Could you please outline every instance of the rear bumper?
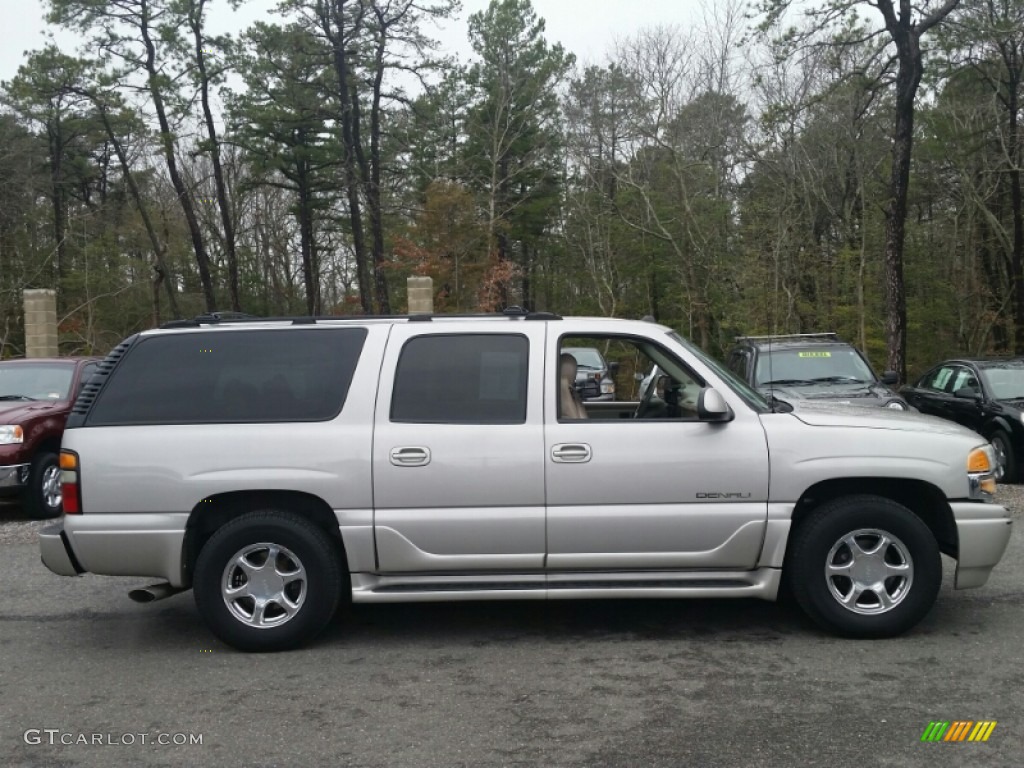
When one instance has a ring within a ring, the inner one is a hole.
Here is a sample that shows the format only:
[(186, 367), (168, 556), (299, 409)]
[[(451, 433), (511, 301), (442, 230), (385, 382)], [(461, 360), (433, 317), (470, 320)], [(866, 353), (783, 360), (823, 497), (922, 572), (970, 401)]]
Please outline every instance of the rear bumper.
[(16, 465), (10, 465), (0, 466), (0, 493), (8, 493), (17, 492), (28, 484), (28, 480), (30, 464), (18, 464)]
[(67, 576), (76, 576), (84, 572), (74, 555), (64, 531), (63, 520), (45, 527), (39, 532), (41, 556), (42, 562), (49, 570), (58, 575)]
[(65, 534), (74, 554), (85, 571), (101, 575), (161, 577), (175, 587), (186, 587), (183, 557), (183, 545), (188, 513), (93, 513), (64, 516)]
[(1009, 541), (1012, 525), (1010, 514), (1004, 507), (995, 504), (976, 502), (951, 502), (951, 506), (956, 524), (959, 540), (955, 586), (956, 590), (979, 587), (986, 583), (993, 568), (1002, 557)]

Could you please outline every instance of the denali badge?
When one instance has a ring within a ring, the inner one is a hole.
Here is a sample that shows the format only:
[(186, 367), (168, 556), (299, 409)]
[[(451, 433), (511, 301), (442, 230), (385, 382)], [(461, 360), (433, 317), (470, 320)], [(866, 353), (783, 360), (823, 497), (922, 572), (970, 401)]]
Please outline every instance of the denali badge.
[(695, 495), (697, 499), (746, 499), (751, 497), (751, 493), (733, 492), (699, 492)]

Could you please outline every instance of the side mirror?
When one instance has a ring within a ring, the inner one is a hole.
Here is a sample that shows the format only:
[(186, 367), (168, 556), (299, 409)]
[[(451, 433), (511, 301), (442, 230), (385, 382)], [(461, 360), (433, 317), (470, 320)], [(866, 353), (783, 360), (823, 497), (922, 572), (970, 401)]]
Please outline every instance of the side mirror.
[(700, 420), (707, 422), (728, 422), (734, 418), (734, 413), (722, 395), (716, 390), (710, 387), (701, 389), (697, 402), (697, 413)]
[(620, 367), (620, 363), (616, 362), (609, 362), (608, 367), (609, 375), (613, 377), (617, 375), (619, 371)]
[(899, 377), (896, 371), (885, 371), (880, 379), (883, 384), (890, 386), (894, 386), (898, 383)]
[(959, 389), (954, 392), (954, 397), (962, 399), (973, 400), (981, 400), (981, 393), (973, 387), (967, 386)]

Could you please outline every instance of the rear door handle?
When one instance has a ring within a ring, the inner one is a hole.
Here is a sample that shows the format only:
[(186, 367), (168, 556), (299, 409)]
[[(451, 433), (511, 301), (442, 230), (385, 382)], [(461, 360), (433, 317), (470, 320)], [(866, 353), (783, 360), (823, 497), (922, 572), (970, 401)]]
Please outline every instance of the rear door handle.
[(397, 447), (390, 450), (390, 462), (396, 466), (406, 467), (423, 466), (429, 464), (431, 458), (431, 454), (429, 448), (423, 447)]
[(552, 447), (551, 453), (552, 459), (555, 463), (584, 463), (589, 462), (592, 456), (591, 447), (587, 444), (557, 444)]

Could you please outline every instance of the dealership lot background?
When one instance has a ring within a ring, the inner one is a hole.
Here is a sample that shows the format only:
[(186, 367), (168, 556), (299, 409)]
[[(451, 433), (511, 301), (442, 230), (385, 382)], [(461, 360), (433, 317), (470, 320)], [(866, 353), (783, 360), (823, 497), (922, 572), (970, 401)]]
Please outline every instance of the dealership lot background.
[[(948, 566), (939, 602), (921, 626), (900, 639), (858, 642), (825, 636), (794, 610), (754, 601), (635, 601), (366, 606), (352, 608), (309, 649), (281, 655), (239, 654), (214, 641), (199, 621), (189, 592), (146, 607), (128, 601), (126, 579), (89, 576), (74, 581), (52, 575), (39, 563), (34, 524), (22, 522), (15, 506), (0, 506), (0, 581), (6, 589), (0, 620), (0, 763), (12, 766), (364, 766), (370, 767), (611, 766), (1019, 766), (1024, 763), (1023, 540), (1016, 535), (985, 589), (953, 593)], [(25, 731), (48, 728), (76, 734), (201, 733), (201, 745), (27, 745)], [(999, 722), (987, 743), (921, 743), (920, 737), (931, 720), (994, 720)], [(1024, 509), (1024, 488), (1000, 486), (999, 497), (1019, 520)]]

